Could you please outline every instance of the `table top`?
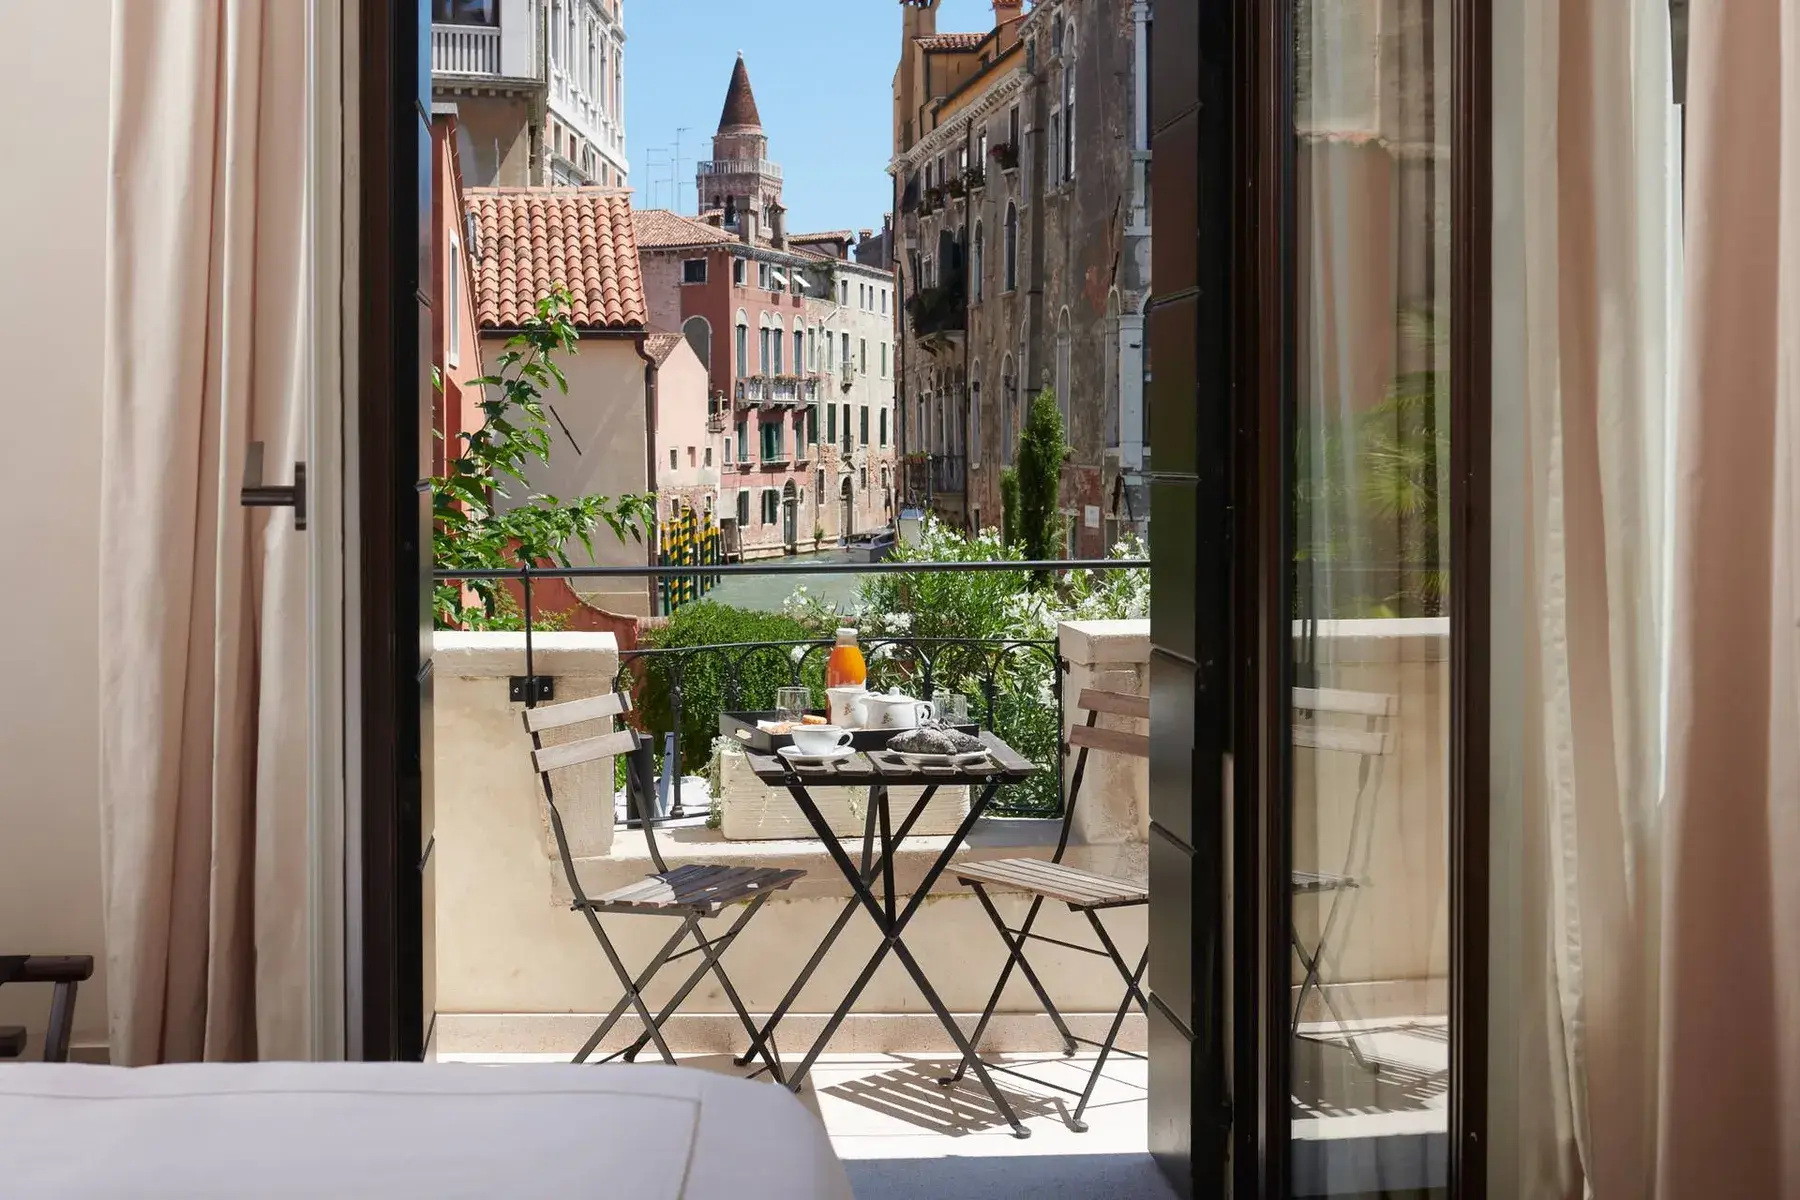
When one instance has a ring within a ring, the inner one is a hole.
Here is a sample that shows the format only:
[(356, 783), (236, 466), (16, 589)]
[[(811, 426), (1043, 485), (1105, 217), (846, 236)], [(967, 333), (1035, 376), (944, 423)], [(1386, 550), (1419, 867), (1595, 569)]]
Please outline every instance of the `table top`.
[(989, 750), (989, 759), (959, 766), (921, 766), (908, 763), (888, 751), (859, 751), (836, 761), (813, 765), (795, 765), (778, 755), (747, 754), (753, 772), (763, 783), (779, 786), (814, 783), (837, 785), (920, 785), (1019, 781), (1031, 776), (1038, 768), (990, 731), (983, 731), (978, 735)]

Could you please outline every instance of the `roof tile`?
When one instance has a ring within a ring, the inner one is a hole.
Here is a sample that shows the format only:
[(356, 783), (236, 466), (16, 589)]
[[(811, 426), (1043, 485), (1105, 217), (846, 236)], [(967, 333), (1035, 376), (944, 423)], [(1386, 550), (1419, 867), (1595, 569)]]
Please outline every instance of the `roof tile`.
[(536, 303), (560, 283), (574, 297), (570, 320), (579, 329), (632, 329), (644, 327), (648, 317), (629, 193), (589, 188), (467, 188), (466, 203), (480, 231), (475, 287), (477, 321), (483, 329), (518, 327), (533, 314)]
[(668, 210), (648, 209), (633, 211), (637, 244), (640, 249), (650, 249), (731, 243), (739, 239), (719, 228)]

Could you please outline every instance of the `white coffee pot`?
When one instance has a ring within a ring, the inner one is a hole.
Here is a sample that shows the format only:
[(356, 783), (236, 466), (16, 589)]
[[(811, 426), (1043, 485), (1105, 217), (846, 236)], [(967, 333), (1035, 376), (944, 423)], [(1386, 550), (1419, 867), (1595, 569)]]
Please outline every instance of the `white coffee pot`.
[(859, 700), (857, 706), (857, 723), (862, 728), (900, 731), (914, 729), (933, 715), (931, 703), (904, 694), (895, 686), (886, 693), (867, 692)]

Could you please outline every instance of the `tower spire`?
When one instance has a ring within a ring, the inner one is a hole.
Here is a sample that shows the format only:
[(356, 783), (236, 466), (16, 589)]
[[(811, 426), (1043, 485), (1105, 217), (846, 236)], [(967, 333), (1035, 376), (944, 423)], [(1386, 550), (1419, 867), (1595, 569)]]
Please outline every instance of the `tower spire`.
[(732, 129), (761, 129), (760, 118), (743, 56), (740, 50), (731, 76), (718, 131), (722, 133)]

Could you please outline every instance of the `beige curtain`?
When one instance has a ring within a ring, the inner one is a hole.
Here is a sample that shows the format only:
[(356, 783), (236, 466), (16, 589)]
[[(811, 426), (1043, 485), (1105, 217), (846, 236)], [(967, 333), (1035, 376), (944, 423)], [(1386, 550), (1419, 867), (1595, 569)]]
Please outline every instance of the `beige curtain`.
[(237, 505), (247, 442), (266, 442), (272, 482), (285, 482), (304, 445), (306, 5), (298, 0), (114, 0), (102, 512), (102, 821), (111, 1043), (115, 1063), (306, 1055), (306, 546), (286, 509), (257, 513)]
[(1514, 987), (1518, 1027), (1495, 1031), (1500, 1043), (1516, 1052), (1517, 1109), (1494, 1116), (1517, 1129), (1517, 1161), (1501, 1164), (1506, 1194), (1558, 1200), (1649, 1197), (1655, 1166), (1663, 630), (1665, 434), (1672, 382), (1666, 354), (1674, 246), (1669, 199), (1674, 147), (1665, 0), (1527, 0), (1520, 13), (1523, 78), (1519, 160), (1496, 165), (1520, 175), (1518, 234), (1522, 240), (1523, 435), (1526, 464), (1521, 505), (1497, 518), (1517, 525), (1524, 541), (1523, 609), (1495, 614), (1500, 623), (1518, 622), (1524, 677), (1515, 727), (1524, 730), (1516, 784), (1522, 809), (1518, 960), (1496, 965), (1496, 986)]
[(1665, 1200), (1720, 1196), (1800, 1197), (1800, 701), (1800, 604), (1795, 593), (1797, 421), (1800, 414), (1800, 21), (1797, 0), (1717, 1), (1693, 6), (1689, 76), (1685, 373), (1678, 447), (1676, 555), (1669, 732), (1668, 875), (1662, 1030), (1660, 1194)]

